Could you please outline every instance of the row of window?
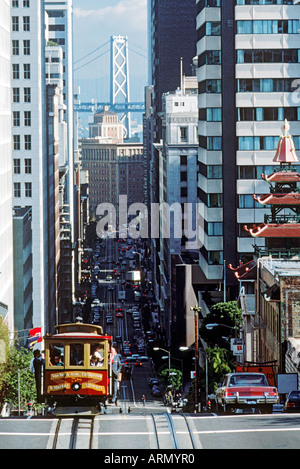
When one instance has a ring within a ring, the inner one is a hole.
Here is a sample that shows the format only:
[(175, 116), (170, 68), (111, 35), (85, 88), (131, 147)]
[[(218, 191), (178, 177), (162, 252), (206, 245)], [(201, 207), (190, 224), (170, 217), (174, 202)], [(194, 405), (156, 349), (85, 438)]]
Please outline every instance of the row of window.
[[(31, 126), (31, 111), (24, 111), (23, 116), (23, 124), (26, 128), (27, 127)], [(13, 111), (13, 127), (19, 127), (21, 124), (20, 111)]]
[[(12, 55), (14, 56), (18, 56), (20, 53), (20, 41), (18, 40), (12, 40)], [(30, 40), (23, 40), (23, 55), (27, 55), (26, 56), (30, 55)]]
[[(298, 34), (300, 23), (299, 19), (293, 19), (289, 20), (240, 20), (236, 21), (236, 34), (248, 34), (246, 35), (255, 34)], [(221, 36), (221, 22), (209, 22), (211, 21), (205, 23), (198, 29), (197, 34), (197, 39), (200, 40), (205, 36)]]
[(300, 49), (244, 49), (246, 50), (240, 49), (237, 52), (237, 63), (300, 63)]
[[(236, 0), (236, 5), (292, 5), (294, 4), (294, 0)], [(202, 8), (205, 7), (220, 7), (221, 5), (221, 0), (200, 0), (200, 4)]]
[[(25, 32), (29, 32), (30, 30), (30, 16), (23, 16), (22, 26), (22, 30)], [(20, 24), (20, 18), (17, 16), (13, 16), (12, 19), (12, 31), (15, 32), (19, 32)]]
[[(32, 139), (31, 135), (24, 135), (23, 138), (23, 149), (27, 151), (31, 150), (32, 148)], [(19, 135), (13, 135), (13, 150), (17, 150), (15, 151), (21, 150), (21, 136)]]
[[(296, 90), (299, 84), (299, 80), (294, 78), (266, 78), (262, 79), (237, 79), (237, 92), (292, 92)], [(199, 93), (221, 93), (222, 89), (222, 83), (220, 79), (210, 79), (199, 83)]]
[[(24, 196), (27, 197), (32, 197), (32, 183), (30, 182), (25, 182), (24, 185)], [(13, 194), (15, 198), (19, 198), (22, 196), (21, 193), (21, 183), (19, 182), (15, 182), (14, 185), (13, 189), (14, 193)]]
[[(279, 140), (279, 136), (239, 136), (237, 140), (237, 149), (240, 151), (257, 151), (262, 150), (271, 151), (276, 150)], [(201, 140), (200, 147), (209, 150), (222, 150), (222, 137), (206, 137), (200, 136)], [(300, 136), (293, 136), (294, 145), (296, 150), (300, 150)]]
[[(24, 161), (24, 173), (27, 174), (31, 174), (32, 172), (32, 162), (31, 158), (25, 158)], [(13, 163), (13, 168), (14, 174), (21, 174), (21, 160), (18, 158), (14, 158)]]
[[(238, 139), (238, 150), (243, 151), (271, 150), (275, 150), (278, 144), (279, 138), (278, 136), (239, 136)], [(300, 136), (293, 136), (294, 145), (296, 150), (300, 150)]]
[(261, 107), (253, 108), (237, 108), (237, 120), (240, 121), (283, 121), (286, 119), (289, 121), (300, 121), (300, 107), (269, 107), (263, 108)]
[(240, 20), (236, 22), (237, 34), (297, 34), (300, 26), (300, 21), (297, 19), (293, 19), (289, 20)]
[[(23, 64), (23, 79), (30, 79), (31, 77), (31, 64)], [(13, 79), (20, 79), (20, 64), (12, 64), (12, 73)]]
[[(259, 121), (280, 120), (284, 120), (283, 116), (285, 115), (288, 120), (295, 120), (295, 121), (300, 119), (300, 108), (238, 108), (238, 121), (253, 120)], [(205, 120), (208, 122), (216, 121), (221, 122), (222, 119), (221, 108), (206, 108), (206, 119), (205, 116), (205, 109), (200, 109), (199, 112), (200, 120)]]
[(23, 6), (23, 8), (30, 8), (30, 0), (23, 0), (23, 2), (21, 3), (21, 0), (12, 0), (12, 7), (15, 8), (19, 8), (19, 5), (21, 8), (21, 4)]
[[(251, 165), (253, 166), (239, 166), (238, 169), (238, 179), (244, 179), (261, 180), (261, 174), (265, 174), (269, 175), (271, 174), (276, 170), (278, 170), (278, 166), (274, 165), (261, 165), (255, 166)], [(298, 165), (292, 166), (294, 167), (296, 171), (300, 172), (300, 166)]]
[[(237, 56), (236, 59), (237, 63), (300, 63), (300, 49), (240, 49), (236, 51)], [(199, 55), (198, 60), (199, 67), (206, 65), (221, 65), (221, 50), (214, 50), (212, 51), (207, 51)]]
[(292, 92), (296, 90), (298, 85), (298, 80), (293, 78), (266, 78), (262, 79), (237, 79), (237, 92)]
[(292, 5), (294, 4), (294, 0), (236, 0), (236, 5)]
[[(12, 91), (12, 95), (13, 103), (20, 103), (21, 95), (21, 93), (20, 88), (16, 87), (14, 87)], [(30, 87), (27, 87), (23, 88), (23, 102), (26, 103), (30, 103), (31, 101), (31, 89)]]

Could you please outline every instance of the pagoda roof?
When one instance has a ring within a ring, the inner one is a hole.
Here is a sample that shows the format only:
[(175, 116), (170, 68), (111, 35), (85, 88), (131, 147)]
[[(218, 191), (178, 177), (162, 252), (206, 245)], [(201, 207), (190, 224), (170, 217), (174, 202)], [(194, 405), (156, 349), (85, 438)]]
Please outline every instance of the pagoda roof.
[(270, 175), (261, 174), (262, 179), (266, 180), (268, 182), (280, 182), (284, 183), (295, 182), (300, 182), (300, 175), (298, 172), (294, 171), (289, 171), (283, 170), (285, 171), (281, 171), (275, 172)]
[(283, 128), (284, 134), (280, 138), (277, 148), (275, 156), (273, 160), (274, 162), (285, 163), (291, 163), (298, 162), (298, 158), (296, 154), (294, 143), (292, 137), (288, 133), (290, 126), (287, 120), (285, 119)]
[(240, 263), (239, 267), (234, 268), (231, 264), (228, 265), (229, 269), (233, 271), (236, 278), (242, 280), (247, 280), (252, 279), (250, 280), (256, 279), (257, 271), (257, 266), (256, 262), (253, 260), (246, 263)]
[(244, 225), (244, 229), (248, 232), (254, 237), (279, 238), (300, 238), (300, 223), (296, 223), (268, 224), (264, 223), (258, 226), (254, 225), (250, 228)]
[(272, 193), (268, 194), (259, 196), (253, 195), (253, 198), (262, 205), (268, 205), (266, 204), (275, 205), (286, 205), (290, 206), (299, 205), (300, 203), (300, 193)]

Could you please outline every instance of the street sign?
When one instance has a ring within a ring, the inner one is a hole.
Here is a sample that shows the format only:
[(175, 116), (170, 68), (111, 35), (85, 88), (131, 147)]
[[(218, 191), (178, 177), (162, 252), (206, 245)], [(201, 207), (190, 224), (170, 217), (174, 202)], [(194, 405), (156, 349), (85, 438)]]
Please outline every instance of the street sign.
[(231, 349), (234, 355), (243, 355), (243, 340), (239, 338), (234, 338), (232, 339), (231, 340)]
[(194, 379), (195, 377), (195, 371), (191, 371), (190, 374), (191, 379)]

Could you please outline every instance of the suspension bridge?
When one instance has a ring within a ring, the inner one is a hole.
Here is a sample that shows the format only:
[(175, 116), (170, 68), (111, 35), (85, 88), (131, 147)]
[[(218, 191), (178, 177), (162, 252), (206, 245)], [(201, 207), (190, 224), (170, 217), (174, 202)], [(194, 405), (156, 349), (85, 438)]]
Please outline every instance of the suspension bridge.
[[(136, 102), (130, 100), (130, 94), (129, 54), (128, 56), (129, 45), (135, 46), (129, 49), (142, 58), (147, 59), (146, 51), (140, 47), (128, 42), (128, 37), (120, 36), (111, 36), (110, 41), (106, 42), (79, 59), (74, 64), (74, 68), (75, 80), (81, 69), (88, 70), (87, 74), (91, 79), (90, 64), (97, 64), (100, 58), (109, 55), (110, 60), (109, 73), (109, 99), (102, 100), (97, 97), (93, 98), (88, 101), (80, 102), (74, 105), (74, 110), (79, 112), (94, 113), (101, 112), (107, 105), (110, 110), (121, 115), (120, 120), (123, 124), (126, 131), (126, 137), (131, 137), (131, 113), (143, 113), (145, 109), (144, 102), (140, 101)], [(102, 65), (102, 70), (107, 70), (107, 65)], [(103, 83), (99, 91), (103, 93)]]

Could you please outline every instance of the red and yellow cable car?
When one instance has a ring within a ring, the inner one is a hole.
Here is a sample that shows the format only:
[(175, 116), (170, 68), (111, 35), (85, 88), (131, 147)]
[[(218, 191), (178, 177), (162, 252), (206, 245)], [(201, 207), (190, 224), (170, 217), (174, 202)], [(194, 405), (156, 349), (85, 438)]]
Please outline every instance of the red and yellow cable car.
[(101, 411), (101, 405), (105, 406), (113, 391), (112, 373), (110, 359), (110, 353), (112, 341), (112, 337), (104, 334), (101, 326), (89, 324), (75, 323), (73, 324), (64, 324), (57, 326), (57, 333), (51, 336), (45, 336), (45, 359), (43, 391), (47, 404), (56, 408), (55, 413), (65, 414), (74, 413), (95, 413)]

